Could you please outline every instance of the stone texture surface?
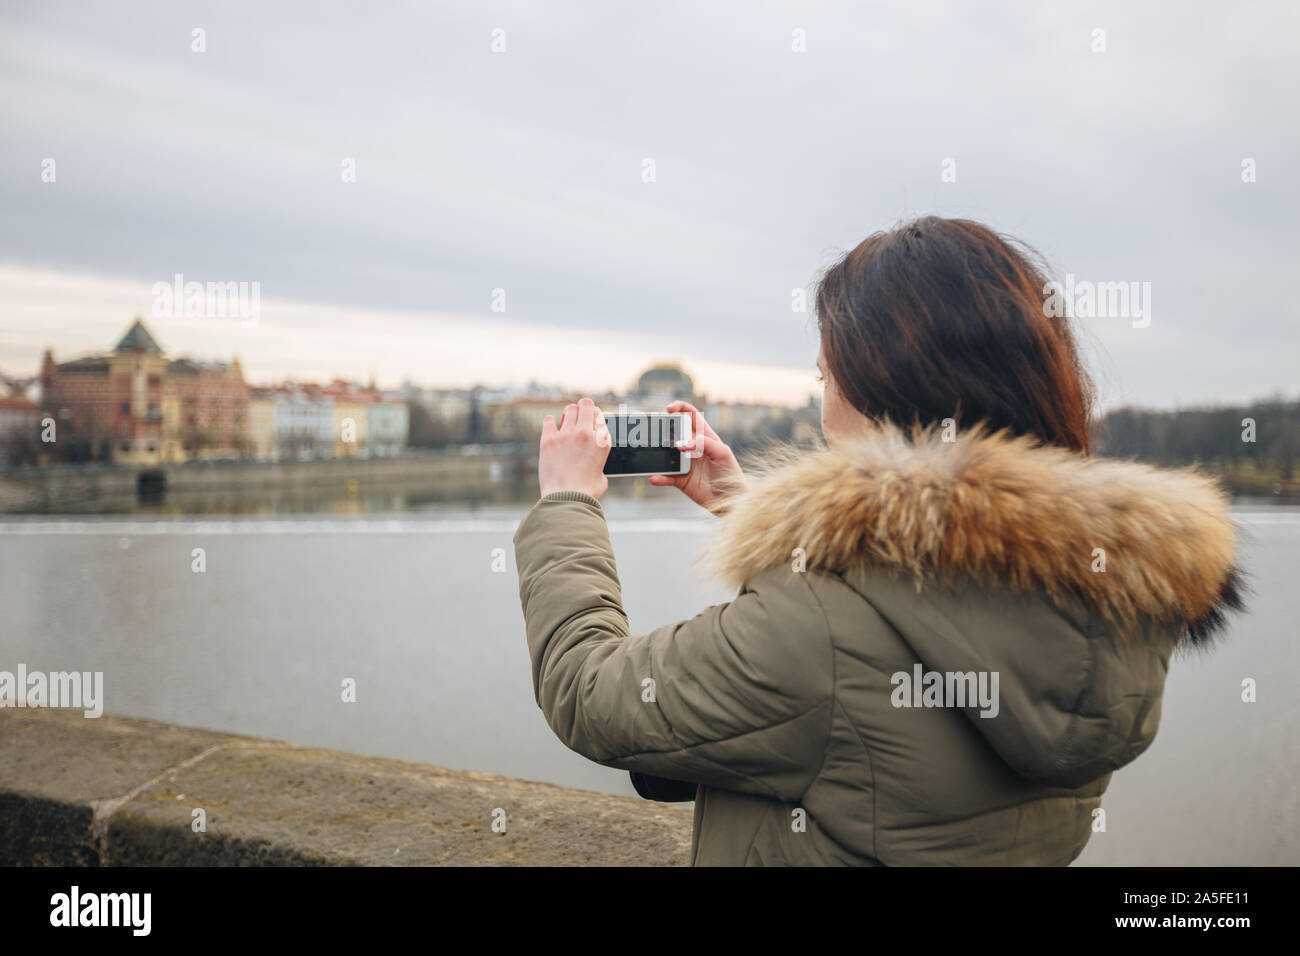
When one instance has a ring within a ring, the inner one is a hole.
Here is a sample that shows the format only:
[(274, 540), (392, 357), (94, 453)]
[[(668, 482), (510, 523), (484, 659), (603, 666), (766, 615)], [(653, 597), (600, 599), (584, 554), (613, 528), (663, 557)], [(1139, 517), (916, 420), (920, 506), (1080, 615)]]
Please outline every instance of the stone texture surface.
[(99, 863), (100, 843), (92, 829), (94, 803), (125, 794), (138, 785), (225, 740), (237, 738), (164, 724), (111, 718), (86, 719), (79, 710), (0, 709), (0, 864), (29, 863), (55, 865), (78, 865)]
[[(0, 709), (0, 864), (173, 865), (683, 865), (688, 862), (691, 827), (690, 807), (648, 802), (496, 776), (317, 749), (112, 716), (86, 720), (78, 711)], [(194, 832), (194, 810), (203, 810), (207, 832)], [(504, 814), (505, 833), (494, 832), (493, 822)]]

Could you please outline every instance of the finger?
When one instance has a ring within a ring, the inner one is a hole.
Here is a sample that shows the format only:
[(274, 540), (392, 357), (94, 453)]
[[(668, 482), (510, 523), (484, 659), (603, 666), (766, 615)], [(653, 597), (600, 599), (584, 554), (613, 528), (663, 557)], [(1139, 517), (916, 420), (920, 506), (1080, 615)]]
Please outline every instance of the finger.
[(553, 415), (548, 414), (544, 418), (542, 429), (542, 439), (555, 435), (557, 431), (556, 421)]
[(666, 412), (675, 414), (686, 413), (691, 414), (693, 423), (701, 419), (701, 414), (697, 408), (685, 401), (677, 400), (666, 406)]
[(577, 404), (571, 403), (565, 407), (562, 419), (560, 423), (560, 429), (573, 426), (577, 419), (578, 413), (578, 408)]
[(733, 455), (729, 447), (715, 436), (704, 436), (697, 442), (697, 450), (702, 451), (705, 457), (713, 461), (721, 461), (730, 459)]
[(657, 486), (680, 487), (689, 476), (675, 475), (653, 475), (649, 477), (649, 483)]
[(693, 405), (684, 401), (678, 400), (669, 404), (665, 409), (670, 413), (689, 413), (692, 417), (692, 430), (694, 434), (701, 434), (715, 438), (719, 437), (705, 419), (701, 412)]
[(588, 430), (595, 428), (595, 418), (596, 408), (593, 401), (590, 398), (584, 397), (578, 402), (578, 417), (577, 422), (579, 429)]
[(725, 461), (731, 457), (730, 449), (725, 444), (715, 437), (701, 435), (687, 442), (679, 443), (679, 447), (685, 452), (691, 452), (690, 457), (696, 458), (703, 457), (711, 461)]

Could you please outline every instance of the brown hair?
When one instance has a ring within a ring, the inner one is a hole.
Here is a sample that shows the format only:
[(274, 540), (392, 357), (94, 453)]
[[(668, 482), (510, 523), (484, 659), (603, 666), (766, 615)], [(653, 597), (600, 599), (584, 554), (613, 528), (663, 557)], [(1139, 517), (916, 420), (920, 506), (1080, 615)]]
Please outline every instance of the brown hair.
[(962, 428), (980, 423), (1085, 453), (1090, 450), (1089, 417), (1093, 393), (1066, 316), (1049, 316), (1046, 272), (1038, 256), (1024, 245), (969, 220), (925, 217), (870, 236), (826, 271), (817, 289), (816, 306), (826, 369), (846, 401), (869, 418), (928, 425), (952, 416)]

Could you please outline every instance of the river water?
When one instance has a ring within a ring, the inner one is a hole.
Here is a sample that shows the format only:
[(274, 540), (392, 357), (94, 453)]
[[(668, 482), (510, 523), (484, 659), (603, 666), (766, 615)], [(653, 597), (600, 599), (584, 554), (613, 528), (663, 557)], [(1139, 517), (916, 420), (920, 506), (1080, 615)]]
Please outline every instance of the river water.
[[(389, 514), (179, 517), (152, 515), (21, 517), (0, 521), (0, 669), (104, 671), (106, 712), (631, 795), (626, 774), (593, 765), (556, 742), (534, 702), (510, 539), (527, 506), (506, 504), (468, 510), (442, 506)], [(1080, 862), (1094, 864), (1300, 864), (1300, 650), (1295, 637), (1300, 605), (1300, 509), (1244, 504), (1233, 511), (1244, 533), (1243, 559), (1254, 590), (1249, 611), (1211, 654), (1175, 659), (1168, 682), (1161, 731), (1149, 752), (1115, 776), (1106, 797), (1107, 831), (1095, 834)], [(626, 607), (634, 632), (688, 617), (730, 595), (691, 567), (715, 521), (672, 492), (642, 499), (611, 499), (607, 505)], [(1241, 702), (1241, 681), (1249, 676), (1258, 683), (1258, 702)], [(347, 677), (356, 681), (356, 703), (343, 703), (340, 686)], [(206, 571), (194, 572), (194, 549), (203, 549)]]

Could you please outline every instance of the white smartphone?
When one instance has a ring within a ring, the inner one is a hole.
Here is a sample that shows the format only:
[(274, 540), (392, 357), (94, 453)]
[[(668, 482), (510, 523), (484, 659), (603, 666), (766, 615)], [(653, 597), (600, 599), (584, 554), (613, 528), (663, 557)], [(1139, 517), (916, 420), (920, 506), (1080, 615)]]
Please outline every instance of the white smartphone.
[(691, 440), (692, 419), (690, 413), (662, 413), (628, 412), (614, 414), (604, 413), (604, 419), (611, 438), (610, 452), (604, 467), (604, 475), (611, 477), (629, 477), (659, 475), (680, 475), (689, 473), (691, 457), (689, 452), (683, 453), (676, 446), (677, 442)]

